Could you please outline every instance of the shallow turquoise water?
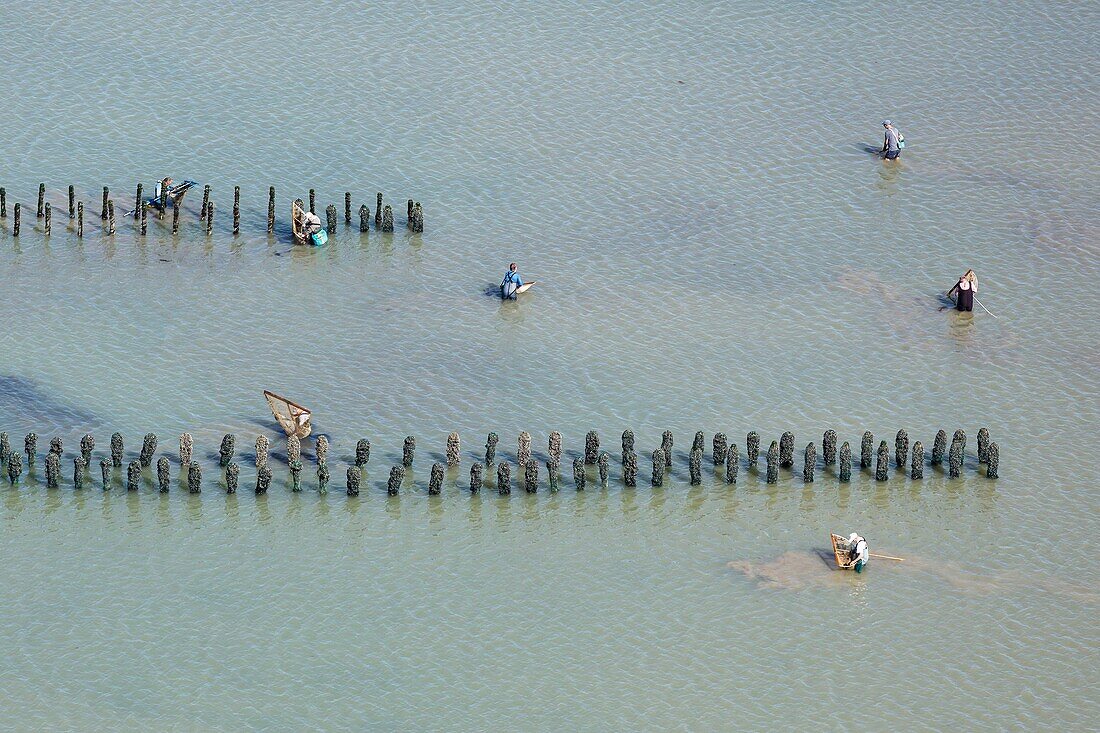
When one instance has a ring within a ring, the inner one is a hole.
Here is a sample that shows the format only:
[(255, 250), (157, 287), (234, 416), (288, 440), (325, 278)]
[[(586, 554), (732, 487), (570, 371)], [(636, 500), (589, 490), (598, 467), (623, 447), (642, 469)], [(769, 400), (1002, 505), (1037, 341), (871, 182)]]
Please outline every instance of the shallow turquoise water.
[[(4, 349), (0, 353), (0, 421), (18, 451), (28, 430), (41, 435), (34, 475), (0, 491), (0, 634), (13, 729), (692, 729), (1087, 729), (1097, 717), (1096, 468), (1090, 461), (1098, 400), (1097, 183), (1096, 8), (1079, 4), (860, 5), (545, 4), (520, 10), (466, 3), (393, 9), (326, 3), (142, 9), (119, 3), (60, 7), (47, 17), (25, 2), (0, 13), (0, 57), (11, 91), (0, 113), (9, 217), (0, 223)], [(744, 433), (795, 431), (797, 453), (831, 427), (857, 448), (864, 429), (889, 442), (902, 426), (929, 449), (936, 429), (966, 428), (970, 455), (964, 477), (876, 483), (864, 474), (844, 488), (824, 466), (812, 486), (786, 470), (775, 487), (744, 465), (733, 489), (705, 465), (703, 486), (688, 487), (686, 451), (696, 430), (726, 432), (744, 450)], [(542, 460), (549, 430), (562, 430), (570, 459), (596, 429), (613, 458), (609, 487), (534, 494), (468, 496), (466, 476), (490, 429), (501, 434), (501, 456), (514, 463), (517, 433), (529, 430)], [(81, 434), (94, 432), (101, 457), (115, 429), (126, 435), (128, 461), (151, 430), (174, 463), (179, 433), (192, 431), (204, 469), (204, 493), (137, 491), (72, 490), (72, 462)], [(156, 224), (144, 241), (127, 221), (109, 238), (91, 216), (83, 241), (64, 229), (65, 188), (72, 183), (92, 213), (106, 184), (123, 210), (163, 172), (211, 184), (217, 212), (213, 236), (201, 232), (193, 191), (178, 237)], [(288, 201), (314, 187), (322, 208), (352, 190), (355, 210), (381, 190), (399, 218), (393, 236), (343, 227), (323, 250), (292, 250), (285, 227)], [(303, 401), (332, 441), (330, 494), (317, 496), (310, 440), (304, 494), (291, 494), (278, 436), (259, 393), (267, 387)], [(832, 574), (812, 554), (832, 531), (857, 530), (908, 565), (874, 562), (866, 575)], [(998, 317), (941, 312), (935, 294), (969, 266), (979, 271), (981, 299)], [(427, 497), (428, 472), (452, 429), (463, 435), (463, 461), (438, 497)], [(510, 259), (543, 283), (522, 302), (504, 304), (487, 295)], [(273, 438), (275, 481), (266, 499), (252, 496), (251, 443), (260, 431)], [(869, 156), (887, 116), (910, 140), (901, 167), (886, 168)], [(223, 433), (237, 434), (242, 493), (225, 497), (215, 457)], [(673, 480), (652, 490), (648, 456), (667, 427), (677, 436)], [(417, 461), (400, 497), (387, 499), (383, 486), (408, 434), (418, 437)], [(374, 444), (362, 496), (343, 497), (344, 472), (360, 436)], [(1001, 479), (992, 483), (976, 465), (974, 435), (985, 425), (1001, 448)], [(622, 429), (638, 433), (639, 487), (623, 488), (617, 459)], [(44, 488), (42, 458), (53, 434), (65, 438), (62, 488)], [(48, 241), (32, 219), (40, 180), (58, 214)], [(424, 202), (425, 234), (403, 229), (406, 198)], [(267, 186), (278, 187), (279, 231), (265, 235)], [(232, 186), (242, 187), (242, 235), (230, 233)], [(11, 236), (13, 202), (24, 203), (22, 236)], [(728, 563), (742, 560), (766, 577), (750, 579)]]

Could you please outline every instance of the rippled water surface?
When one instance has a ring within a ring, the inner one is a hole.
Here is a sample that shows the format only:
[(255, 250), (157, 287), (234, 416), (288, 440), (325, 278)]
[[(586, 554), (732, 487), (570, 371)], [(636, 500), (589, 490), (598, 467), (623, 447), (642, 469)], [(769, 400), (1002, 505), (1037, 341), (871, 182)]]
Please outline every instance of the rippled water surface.
[[(18, 453), (28, 430), (40, 435), (34, 470), (0, 489), (0, 665), (7, 705), (0, 728), (63, 730), (765, 730), (1086, 730), (1100, 718), (1095, 428), (1100, 421), (1097, 35), (1100, 13), (1093, 3), (854, 4), (571, 3), (368, 6), (352, 3), (62, 4), (48, 11), (17, 1), (0, 12), (6, 218), (0, 221), (0, 424)], [(929, 465), (923, 481), (859, 473), (846, 485), (820, 459), (822, 431), (832, 428), (858, 452), (864, 429), (891, 444), (899, 427), (930, 450), (937, 429), (968, 431), (966, 467), (958, 480)], [(553, 429), (566, 438), (561, 490), (526, 494), (514, 469), (511, 496), (498, 496), (491, 470), (482, 494), (470, 496), (467, 477), (491, 429), (514, 468), (518, 432), (530, 430), (540, 462)], [(329, 493), (318, 494), (314, 439), (304, 445), (304, 492), (292, 493), (282, 438), (260, 395), (268, 387), (312, 407), (318, 432), (331, 439)], [(143, 239), (128, 218), (136, 185), (169, 174), (211, 185), (216, 214), (210, 237), (198, 223), (201, 189), (188, 194), (179, 234), (155, 219)], [(125, 435), (127, 463), (152, 431), (172, 464), (172, 491), (158, 494), (153, 470), (129, 493), (122, 468), (104, 493), (97, 468), (115, 430)], [(320, 250), (290, 245), (286, 210), (310, 189), (342, 213), (337, 234)], [(830, 531), (858, 531), (902, 564), (874, 559), (864, 575), (832, 572), (819, 555)], [(793, 430), (797, 460), (772, 486), (744, 457), (748, 430), (770, 441)], [(611, 480), (575, 491), (570, 464), (594, 429), (611, 455)], [(380, 190), (397, 215), (394, 234), (343, 225), (343, 192), (371, 209)], [(938, 295), (973, 266), (988, 314), (945, 311)], [(428, 476), (451, 430), (462, 434), (462, 466), (447, 472), (441, 496), (428, 496)], [(710, 437), (721, 430), (740, 446), (740, 475), (732, 487), (711, 463)], [(509, 260), (541, 285), (515, 304), (491, 296)], [(910, 143), (899, 166), (874, 159), (884, 116), (896, 121)], [(204, 490), (189, 495), (179, 477), (177, 437), (192, 432)], [(222, 434), (235, 433), (242, 491), (227, 497), (216, 454)], [(652, 489), (649, 457), (667, 428), (676, 436), (671, 479)], [(255, 497), (254, 439), (272, 438), (274, 481), (267, 496)], [(360, 437), (373, 443), (360, 497), (345, 497), (345, 473)], [(72, 461), (84, 432), (97, 436), (96, 463), (82, 490), (74, 490)], [(417, 437), (416, 460), (397, 498), (384, 490), (407, 434)], [(980, 426), (999, 444), (1001, 479), (989, 480), (974, 451)], [(639, 486), (623, 486), (619, 434), (637, 432)], [(64, 438), (61, 487), (46, 488), (43, 459), (52, 436)], [(695, 430), (707, 433), (701, 485), (688, 484), (688, 454)], [(105, 235), (98, 214), (104, 184), (120, 213), (116, 234)], [(82, 240), (66, 215), (68, 185), (87, 206)], [(40, 181), (55, 214), (48, 239), (34, 213)], [(406, 199), (423, 202), (425, 233), (405, 229)], [(803, 482), (802, 450), (817, 443), (816, 481)], [(266, 234), (267, 186), (277, 187), (278, 227)], [(241, 186), (241, 234), (231, 233), (232, 187)], [(13, 236), (14, 203), (22, 203), (21, 235)]]

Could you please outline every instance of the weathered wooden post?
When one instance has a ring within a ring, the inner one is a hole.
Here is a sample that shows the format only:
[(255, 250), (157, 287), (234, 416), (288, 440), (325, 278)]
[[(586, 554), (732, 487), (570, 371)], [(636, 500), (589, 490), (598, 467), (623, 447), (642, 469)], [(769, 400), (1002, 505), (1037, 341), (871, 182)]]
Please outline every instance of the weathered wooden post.
[(21, 215), (21, 203), (15, 203), (14, 208), (14, 216), (12, 233), (13, 237), (18, 237), (20, 233)]
[(524, 488), (527, 493), (536, 493), (538, 489), (538, 462), (533, 459), (528, 459), (524, 464)]
[(140, 480), (142, 468), (140, 462), (136, 460), (131, 460), (127, 467), (127, 491), (138, 491), (140, 487)]
[[(179, 229), (180, 213), (180, 206), (173, 206), (172, 223), (172, 234), (178, 233)], [(161, 217), (163, 216), (163, 212), (161, 212)]]
[(738, 449), (736, 443), (731, 443), (726, 453), (725, 474), (725, 480), (727, 484), (736, 484), (739, 467), (739, 462)]
[(359, 230), (361, 233), (369, 231), (369, 210), (366, 205), (361, 205), (359, 209), (360, 226)]
[(924, 452), (923, 443), (918, 440), (913, 445), (913, 449), (911, 463), (911, 478), (915, 480), (923, 479), (924, 461)]
[(33, 469), (36, 455), (38, 437), (36, 433), (32, 432), (25, 436), (24, 447), (24, 452), (27, 456), (28, 470)]
[(903, 469), (907, 461), (909, 449), (909, 438), (906, 430), (902, 429), (897, 432), (895, 442), (895, 464), (898, 469)]
[(961, 443), (961, 449), (965, 454), (965, 448), (967, 440), (965, 431), (961, 429), (957, 429), (954, 434), (952, 438), (952, 443), (957, 442)]
[(315, 450), (318, 463), (326, 463), (330, 445), (327, 436), (323, 435), (319, 435), (316, 441)]
[(52, 208), (50, 203), (46, 201), (44, 209), (44, 235), (48, 237), (51, 233), (52, 223)]
[(74, 489), (79, 490), (83, 489), (85, 475), (86, 463), (81, 457), (74, 457), (74, 472), (73, 476), (74, 484)]
[[(189, 467), (193, 453), (193, 436), (186, 432), (180, 435), (179, 444), (179, 454), (181, 467)], [(260, 465), (258, 461), (257, 466)]]
[[(230, 463), (226, 468), (225, 476), (226, 480), (226, 494), (236, 494), (239, 484), (239, 465), (236, 463)], [(262, 468), (266, 468), (265, 464)]]
[(260, 433), (255, 440), (255, 464), (257, 468), (268, 465), (270, 442), (266, 435)]
[(877, 458), (875, 472), (875, 479), (878, 481), (887, 481), (888, 476), (889, 451), (886, 441), (882, 440), (880, 443), (877, 453)]
[(573, 460), (573, 474), (576, 487), (578, 491), (584, 490), (586, 486), (586, 480), (585, 464), (583, 460), (579, 458)]
[(309, 212), (315, 214), (315, 190), (311, 188), (309, 191), (308, 200), (309, 198)]
[[(163, 184), (166, 182), (162, 180), (160, 187), (160, 191), (158, 203), (158, 219), (163, 219), (166, 211), (169, 200), (169, 186)], [(178, 201), (173, 201), (173, 208), (179, 210)]]
[(665, 464), (665, 455), (662, 449), (658, 448), (652, 452), (652, 465), (651, 484), (654, 488), (663, 486), (666, 465)]
[[(699, 450), (700, 451), (704, 451), (705, 441), (705, 434), (701, 431), (697, 431), (694, 437), (692, 446), (691, 451)], [(690, 457), (690, 451), (689, 454)]]
[(7, 432), (0, 432), (0, 463), (6, 463), (11, 453), (9, 438)]
[(823, 435), (822, 448), (823, 462), (826, 466), (835, 464), (837, 460), (836, 449), (837, 451), (837, 441), (838, 437), (836, 431), (830, 429), (825, 431)]
[(958, 478), (961, 474), (961, 470), (963, 462), (964, 449), (962, 441), (953, 441), (949, 453), (949, 476), (952, 478)]
[(56, 436), (50, 440), (50, 445), (49, 452), (57, 455), (60, 457), (63, 452), (63, 442), (61, 438)]
[(429, 495), (439, 495), (441, 493), (445, 470), (443, 465), (435, 461), (431, 466), (428, 491)]
[(321, 496), (327, 494), (327, 486), (330, 480), (330, 474), (327, 463), (320, 463), (317, 468), (318, 488), (318, 492)]
[(562, 455), (562, 436), (560, 432), (556, 431), (552, 431), (548, 437), (548, 454), (552, 463), (559, 463)]
[(107, 186), (104, 186), (102, 194), (102, 204), (101, 219), (106, 221), (108, 214), (109, 194), (109, 190)]
[(110, 489), (112, 465), (105, 459), (101, 459), (100, 463), (102, 483), (102, 490), (106, 491)]
[(111, 451), (112, 465), (117, 468), (122, 466), (123, 451), (124, 447), (123, 442), (123, 436), (117, 432), (111, 436)]
[(747, 460), (750, 467), (754, 467), (758, 462), (759, 454), (760, 436), (756, 431), (752, 431), (747, 434), (746, 441)]
[(586, 435), (585, 441), (584, 464), (589, 465), (593, 465), (597, 462), (598, 458), (600, 443), (599, 437), (597, 431), (589, 431)]
[(988, 446), (990, 441), (990, 435), (988, 429), (983, 427), (977, 432), (977, 455), (979, 463), (987, 463)]
[(234, 186), (233, 220), (233, 234), (238, 236), (240, 225), (240, 190), (239, 186)]
[(695, 486), (701, 484), (701, 467), (703, 450), (696, 448), (689, 453), (689, 477), (690, 485)]
[(766, 459), (767, 464), (766, 475), (766, 481), (769, 485), (777, 483), (778, 479), (779, 449), (779, 445), (776, 441), (772, 441), (767, 452)]
[(531, 452), (532, 436), (527, 431), (523, 431), (518, 435), (517, 456), (517, 466), (520, 468), (524, 467), (531, 458)]
[(201, 493), (201, 489), (202, 473), (200, 463), (193, 461), (188, 465), (187, 475), (188, 489), (189, 493), (194, 494)]
[(12, 453), (7, 462), (7, 473), (10, 484), (15, 484), (20, 478), (22, 471), (22, 456), (17, 453)]
[(376, 229), (381, 229), (382, 223), (383, 201), (383, 196), (381, 192), (378, 192), (376, 200), (375, 219), (375, 225)]
[(38, 193), (38, 197), (36, 218), (41, 219), (44, 217), (45, 187), (45, 183), (40, 183)]
[(635, 436), (632, 430), (628, 429), (623, 432), (621, 440), (621, 450), (622, 462), (625, 463), (626, 454), (635, 450)]
[(638, 466), (637, 453), (632, 449), (623, 456), (623, 480), (626, 487), (632, 488), (636, 487)]
[(326, 215), (326, 229), (330, 234), (334, 234), (337, 230), (338, 214), (336, 207), (332, 204), (327, 206), (325, 211)]
[(85, 434), (80, 441), (80, 452), (86, 466), (91, 466), (91, 456), (95, 446), (95, 438), (90, 434)]
[(267, 225), (267, 230), (268, 234), (273, 233), (275, 221), (275, 187), (270, 185), (269, 190), (268, 212)]
[[(357, 466), (353, 465), (347, 468), (346, 475), (346, 492), (347, 496), (358, 496), (360, 493), (362, 474), (362, 469)], [(435, 474), (433, 465), (433, 480)]]
[(148, 204), (142, 203), (140, 207), (140, 232), (143, 237), (147, 235), (147, 218)]
[(215, 209), (215, 204), (211, 201), (208, 206), (207, 210), (206, 225), (206, 233), (208, 236), (212, 234)]
[(414, 207), (414, 219), (415, 223), (413, 229), (414, 233), (423, 233), (424, 229), (424, 223), (423, 210), (421, 205), (418, 201)]
[(804, 483), (813, 483), (816, 464), (816, 445), (812, 442), (806, 446), (804, 454), (804, 464), (803, 475)]
[(272, 472), (270, 468), (266, 466), (257, 470), (257, 475), (255, 489), (255, 495), (266, 495), (269, 489), (272, 478)]
[(345, 224), (350, 226), (351, 220), (351, 192), (345, 192), (344, 205), (344, 212)]
[[(0, 218), (7, 218), (7, 210), (6, 191), (4, 187), (0, 187)], [(72, 190), (72, 187), (69, 189)]]
[(159, 493), (169, 493), (170, 489), (170, 463), (168, 457), (162, 456), (158, 459), (156, 467)]
[(407, 436), (404, 441), (403, 448), (403, 458), (402, 462), (404, 467), (409, 467), (413, 465), (415, 446), (415, 438), (412, 436)]
[(51, 451), (45, 458), (45, 473), (47, 488), (58, 488), (60, 480), (60, 473), (61, 469), (59, 456)]
[(68, 215), (70, 219), (75, 218), (75, 187), (71, 184), (68, 188)]
[(714, 437), (712, 443), (712, 451), (713, 465), (720, 466), (725, 463), (727, 453), (729, 448), (727, 436), (723, 433), (719, 432)]
[(476, 462), (471, 465), (470, 476), (470, 489), (471, 493), (478, 493), (483, 485), (483, 468), (482, 464)]
[[(294, 461), (287, 466), (290, 470), (290, 490), (296, 493), (301, 491), (301, 471), (304, 467), (304, 463), (300, 461)], [(324, 466), (324, 461), (321, 461), (317, 466)]]
[(140, 215), (143, 204), (142, 198), (143, 190), (143, 184), (138, 181), (136, 188), (134, 214), (134, 218), (137, 219)]
[(945, 431), (941, 429), (937, 433), (935, 437), (930, 461), (932, 465), (941, 465), (947, 450), (946, 435)]
[(999, 478), (999, 448), (996, 442), (990, 442), (987, 447), (986, 453), (987, 461), (987, 477), (993, 479)]
[(485, 460), (485, 465), (490, 467), (494, 465), (495, 461), (495, 454), (499, 439), (499, 436), (494, 432), (490, 432), (487, 437)]
[(355, 452), (355, 465), (362, 467), (368, 464), (370, 459), (370, 455), (371, 445), (368, 439), (363, 438), (357, 441)]
[(790, 468), (793, 466), (794, 436), (792, 432), (784, 432), (781, 437), (779, 444), (779, 466), (785, 468)]
[(231, 462), (235, 451), (235, 436), (232, 434), (225, 434), (221, 442), (219, 453), (220, 459), (219, 463), (220, 467), (224, 468)]
[(672, 466), (673, 438), (673, 433), (669, 430), (665, 430), (662, 435), (662, 440), (660, 448), (664, 454), (666, 468)]
[(601, 486), (607, 486), (609, 475), (610, 455), (606, 452), (602, 452), (599, 457), (597, 463)]
[(408, 199), (407, 204), (407, 228), (412, 229), (413, 219), (414, 200)]
[(108, 204), (107, 231), (107, 235), (114, 235), (115, 231), (115, 209), (113, 201), (112, 199)]
[(405, 469), (401, 466), (395, 466), (391, 468), (389, 479), (387, 483), (387, 492), (389, 496), (394, 496), (398, 495), (401, 484), (404, 480), (405, 476)]
[(83, 237), (84, 209), (83, 202), (79, 202), (77, 210), (78, 211), (77, 222), (77, 233), (78, 237)]
[(392, 208), (388, 205), (386, 205), (383, 212), (382, 221), (382, 231), (392, 233), (394, 230), (394, 224)]
[(863, 434), (861, 442), (861, 452), (860, 467), (862, 470), (872, 467), (873, 443), (873, 434), (866, 430)]
[(204, 185), (203, 197), (199, 217), (200, 221), (207, 218), (208, 208), (210, 200), (210, 195), (211, 189), (210, 185)]
[(511, 481), (511, 472), (509, 464), (504, 460), (497, 465), (497, 486), (499, 495), (509, 495), (511, 492), (510, 479)]
[(139, 456), (140, 466), (144, 468), (150, 466), (158, 444), (158, 440), (156, 435), (152, 433), (148, 433), (144, 437), (142, 449)]

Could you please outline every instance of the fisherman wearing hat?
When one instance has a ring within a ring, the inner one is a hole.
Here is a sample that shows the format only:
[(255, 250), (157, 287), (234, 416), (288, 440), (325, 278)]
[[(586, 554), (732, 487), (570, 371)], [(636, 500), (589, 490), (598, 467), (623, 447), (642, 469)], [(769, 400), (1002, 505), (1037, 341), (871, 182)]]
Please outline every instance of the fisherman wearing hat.
[(849, 553), (849, 559), (854, 561), (854, 568), (857, 573), (860, 573), (867, 562), (869, 555), (869, 550), (866, 540), (858, 534), (853, 532), (848, 539)]
[(881, 123), (885, 129), (885, 133), (884, 144), (880, 152), (886, 160), (895, 160), (899, 158), (904, 139), (896, 128), (895, 129), (890, 120), (885, 120)]

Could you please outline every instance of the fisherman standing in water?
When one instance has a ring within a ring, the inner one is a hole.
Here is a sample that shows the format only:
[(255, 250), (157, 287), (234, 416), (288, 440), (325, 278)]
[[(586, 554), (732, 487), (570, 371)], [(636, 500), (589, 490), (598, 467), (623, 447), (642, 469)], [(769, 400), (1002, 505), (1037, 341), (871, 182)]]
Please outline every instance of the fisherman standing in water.
[(525, 292), (537, 283), (535, 281), (525, 284), (518, 272), (518, 263), (512, 262), (500, 285), (500, 289), (501, 297), (505, 299), (515, 299), (517, 295)]
[(948, 293), (949, 298), (954, 297), (956, 309), (959, 311), (969, 312), (973, 311), (974, 298), (977, 288), (976, 275), (972, 269), (970, 269), (962, 276), (961, 276), (956, 284)]
[(858, 534), (853, 532), (848, 539), (849, 548), (849, 557), (850, 561), (854, 561), (854, 566), (855, 572), (860, 573), (867, 562), (869, 555), (869, 550), (866, 540)]
[(891, 120), (884, 120), (882, 124), (885, 130), (884, 144), (880, 152), (886, 160), (895, 160), (899, 158), (901, 149), (904, 145), (904, 137), (892, 124)]

